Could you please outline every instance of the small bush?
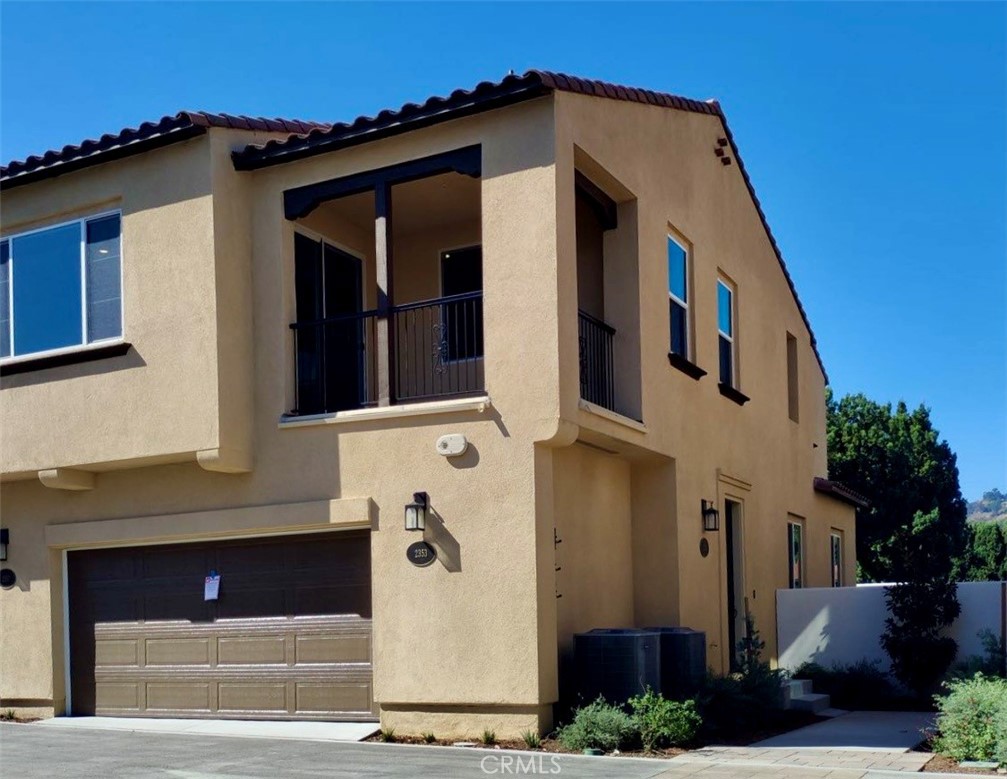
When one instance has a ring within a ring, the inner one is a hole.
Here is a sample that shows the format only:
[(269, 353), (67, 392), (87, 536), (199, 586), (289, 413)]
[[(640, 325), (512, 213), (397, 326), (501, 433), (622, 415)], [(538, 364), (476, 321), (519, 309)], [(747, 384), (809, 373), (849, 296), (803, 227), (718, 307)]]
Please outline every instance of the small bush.
[(484, 745), (491, 746), (497, 744), (497, 739), (494, 730), (484, 729), (481, 740)]
[(643, 746), (648, 752), (658, 748), (683, 745), (692, 742), (703, 720), (696, 710), (695, 700), (676, 701), (668, 700), (648, 687), (644, 695), (631, 698), (629, 704), (633, 710), (636, 724)]
[(430, 744), (436, 742), (436, 736), (431, 732), (426, 732), (422, 734), (422, 739), (426, 744)]
[(973, 655), (955, 663), (949, 674), (949, 679), (964, 679), (973, 677), (977, 673), (982, 673), (987, 676), (1004, 677), (1007, 658), (1004, 645), (1000, 639), (991, 629), (986, 628), (976, 633), (983, 646), (983, 655)]
[(606, 751), (611, 751), (628, 745), (635, 741), (638, 735), (636, 725), (632, 717), (618, 707), (607, 703), (603, 698), (599, 698), (587, 706), (576, 709), (571, 723), (560, 728), (557, 735), (560, 742), (565, 748), (576, 751), (587, 749), (600, 749)]
[(998, 761), (1002, 766), (1007, 766), (1007, 706), (1001, 706), (1000, 710), (994, 721), (997, 734), (997, 740), (994, 755), (994, 760)]
[(935, 750), (958, 761), (967, 760), (980, 760), (985, 761), (997, 759), (998, 743), (1006, 739), (1001, 727), (1007, 718), (1007, 680), (987, 677), (980, 673), (969, 679), (949, 682), (946, 686), (948, 694), (934, 698), (939, 712), (937, 723), (939, 735), (935, 741)]
[(539, 749), (541, 745), (541, 739), (538, 732), (530, 730), (526, 730), (521, 733), (521, 737), (525, 745), (528, 749), (535, 750)]
[(6, 709), (0, 716), (0, 720), (9, 721), (14, 721), (16, 718), (16, 711), (13, 709)]
[(397, 741), (394, 728), (381, 728), (379, 733), (380, 741), (388, 743), (393, 743)]

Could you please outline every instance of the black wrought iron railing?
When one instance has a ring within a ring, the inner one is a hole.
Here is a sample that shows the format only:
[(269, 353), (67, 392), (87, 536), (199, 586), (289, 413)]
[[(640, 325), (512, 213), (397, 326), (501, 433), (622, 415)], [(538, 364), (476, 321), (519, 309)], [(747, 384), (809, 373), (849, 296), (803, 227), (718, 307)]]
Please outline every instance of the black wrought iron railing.
[(613, 342), (616, 331), (611, 326), (581, 310), (579, 314), (580, 393), (581, 398), (587, 401), (614, 411), (615, 405)]
[(333, 412), (378, 405), (379, 367), (377, 348), (379, 319), (387, 316), (389, 343), (388, 373), (391, 403), (411, 402), (480, 393), (484, 390), (482, 292), (476, 292), (395, 306), (384, 311), (374, 310), (289, 325), (294, 334), (295, 364), (295, 406), (292, 413), (301, 415)]

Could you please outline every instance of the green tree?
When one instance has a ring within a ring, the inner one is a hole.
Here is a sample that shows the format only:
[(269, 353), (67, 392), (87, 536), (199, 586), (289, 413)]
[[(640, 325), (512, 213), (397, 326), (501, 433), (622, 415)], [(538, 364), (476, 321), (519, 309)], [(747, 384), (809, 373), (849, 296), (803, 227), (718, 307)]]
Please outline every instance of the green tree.
[(968, 525), (969, 538), (966, 573), (966, 578), (971, 581), (998, 581), (1007, 580), (1007, 522), (979, 522)]
[[(950, 579), (962, 571), (967, 541), (966, 504), (961, 495), (955, 454), (933, 427), (928, 409), (922, 406), (911, 412), (903, 401), (894, 408), (889, 404), (879, 404), (860, 394), (848, 395), (837, 401), (827, 390), (827, 438), (830, 476), (867, 497), (869, 508), (857, 512), (857, 560), (864, 580), (907, 582), (913, 580)], [(931, 522), (918, 522), (919, 516), (927, 517), (936, 512)], [(923, 554), (913, 552), (925, 543)]]

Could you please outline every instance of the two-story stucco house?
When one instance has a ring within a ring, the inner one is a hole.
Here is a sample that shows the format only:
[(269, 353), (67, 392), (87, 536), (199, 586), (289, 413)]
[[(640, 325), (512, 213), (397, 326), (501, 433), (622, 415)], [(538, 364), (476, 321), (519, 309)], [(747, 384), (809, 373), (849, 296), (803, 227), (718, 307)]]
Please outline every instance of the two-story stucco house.
[(548, 727), (568, 681), (574, 633), (600, 627), (683, 625), (705, 632), (710, 667), (726, 672), (749, 610), (774, 656), (777, 588), (853, 584), (855, 496), (827, 479), (823, 368), (811, 330), (718, 104), (541, 72), (530, 72), (346, 124), (319, 124), (185, 112), (3, 168), (0, 307), (3, 581), (0, 597), (0, 705), (31, 713), (310, 719), (375, 719), (402, 732), (513, 734)]

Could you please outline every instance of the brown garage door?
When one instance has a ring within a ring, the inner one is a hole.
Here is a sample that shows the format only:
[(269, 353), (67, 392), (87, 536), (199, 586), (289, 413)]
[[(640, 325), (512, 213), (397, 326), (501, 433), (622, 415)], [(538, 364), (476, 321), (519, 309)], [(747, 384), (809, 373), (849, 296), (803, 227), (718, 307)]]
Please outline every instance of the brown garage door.
[[(368, 720), (376, 718), (372, 695), (370, 563), (369, 536), (366, 532), (337, 532), (325, 534), (72, 552), (68, 554), (72, 708), (74, 714), (183, 717)], [(204, 601), (204, 577), (213, 569), (221, 575), (219, 601)]]

